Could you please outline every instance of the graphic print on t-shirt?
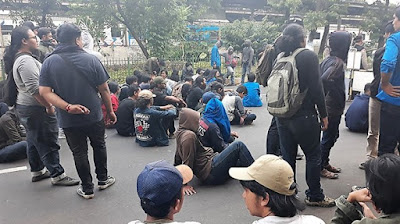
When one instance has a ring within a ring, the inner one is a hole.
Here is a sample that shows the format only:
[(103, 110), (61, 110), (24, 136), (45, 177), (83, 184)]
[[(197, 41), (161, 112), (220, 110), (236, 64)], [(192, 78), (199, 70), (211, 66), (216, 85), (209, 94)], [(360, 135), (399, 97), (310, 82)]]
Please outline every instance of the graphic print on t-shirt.
[(136, 115), (135, 113), (135, 122), (136, 134), (136, 138), (141, 141), (151, 141), (153, 137), (148, 134), (148, 131), (150, 127), (149, 121), (150, 119), (150, 115), (148, 114), (137, 113)]

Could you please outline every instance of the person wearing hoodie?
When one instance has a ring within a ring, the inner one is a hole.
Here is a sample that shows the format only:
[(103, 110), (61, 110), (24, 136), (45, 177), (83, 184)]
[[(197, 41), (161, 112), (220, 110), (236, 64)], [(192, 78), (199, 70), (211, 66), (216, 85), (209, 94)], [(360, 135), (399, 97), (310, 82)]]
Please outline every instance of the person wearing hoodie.
[(245, 76), (251, 72), (251, 68), (253, 60), (254, 54), (254, 50), (251, 46), (251, 44), (252, 44), (250, 40), (245, 40), (244, 44), (242, 45), (244, 46), (242, 54), (242, 73), (241, 84), (245, 83), (244, 82)]
[(227, 73), (225, 77), (225, 79), (228, 79), (230, 76), (230, 85), (234, 85), (235, 84), (234, 79), (235, 74), (234, 70), (235, 66), (236, 68), (237, 62), (233, 53), (234, 53), (234, 49), (231, 45), (228, 49), (228, 52), (224, 53), (223, 55), (225, 59), (225, 65), (227, 69)]
[[(176, 135), (176, 139), (175, 166), (182, 164), (188, 165), (193, 171), (194, 175), (206, 184), (215, 185), (224, 183), (229, 177), (228, 171), (230, 167), (240, 166), (241, 167), (246, 167), (255, 162), (253, 158), (245, 144), (241, 141), (237, 141), (231, 144), (220, 153), (214, 152), (213, 148), (204, 147), (201, 143), (198, 137), (197, 132), (199, 128), (200, 113), (188, 108), (183, 108), (180, 113), (179, 122), (179, 128)], [(193, 187), (187, 186), (193, 192), (194, 192)]]
[(320, 144), (321, 152), (321, 177), (332, 179), (337, 179), (341, 169), (333, 166), (329, 163), (329, 157), (331, 148), (333, 147), (339, 136), (339, 126), (345, 106), (345, 94), (344, 71), (344, 66), (351, 43), (351, 34), (346, 31), (336, 31), (331, 33), (329, 38), (330, 56), (323, 60), (320, 66), (321, 70), (321, 77), (323, 85), (328, 116), (329, 125), (327, 130), (323, 131), (322, 139)]

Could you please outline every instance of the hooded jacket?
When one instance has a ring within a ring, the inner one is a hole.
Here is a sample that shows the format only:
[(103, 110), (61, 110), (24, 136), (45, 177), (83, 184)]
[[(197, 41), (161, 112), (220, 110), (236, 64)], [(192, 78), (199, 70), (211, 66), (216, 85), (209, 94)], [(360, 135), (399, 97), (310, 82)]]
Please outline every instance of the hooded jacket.
[(329, 42), (331, 50), (330, 56), (323, 61), (320, 66), (322, 75), (321, 77), (324, 89), (326, 104), (327, 108), (328, 116), (338, 116), (342, 115), (345, 107), (345, 102), (344, 63), (346, 60), (351, 41), (351, 36), (348, 32), (342, 31), (336, 31), (330, 35)]
[(197, 136), (197, 132), (199, 125), (200, 114), (196, 111), (184, 107), (180, 113), (179, 122), (179, 126), (178, 130), (176, 134), (176, 142), (175, 165), (183, 164), (187, 165), (192, 169), (194, 174), (201, 180), (203, 181), (207, 178), (211, 171), (212, 166), (212, 160), (217, 154), (210, 148), (204, 147), (200, 142)]
[(218, 126), (220, 130), (224, 140), (227, 144), (230, 140), (231, 135), (230, 122), (227, 113), (224, 107), (224, 106), (220, 100), (216, 98), (213, 98), (208, 101), (205, 110), (202, 117), (211, 123), (216, 123)]

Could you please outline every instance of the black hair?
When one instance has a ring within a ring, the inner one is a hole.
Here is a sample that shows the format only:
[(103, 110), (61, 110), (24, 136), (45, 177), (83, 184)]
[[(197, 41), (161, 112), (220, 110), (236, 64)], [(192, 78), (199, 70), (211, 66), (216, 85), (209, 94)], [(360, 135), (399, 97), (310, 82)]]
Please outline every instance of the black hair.
[(141, 78), (141, 81), (144, 83), (148, 83), (151, 79), (151, 77), (147, 75), (143, 75)]
[(137, 76), (141, 75), (141, 72), (138, 70), (134, 70), (133, 75)]
[(34, 24), (32, 23), (34, 22), (28, 21), (25, 22), (21, 25), (27, 27), (33, 31), (35, 28)]
[(254, 82), (256, 78), (255, 74), (252, 72), (251, 72), (246, 76), (248, 77), (248, 81), (250, 82)]
[(354, 43), (358, 43), (362, 41), (363, 40), (363, 36), (361, 35), (357, 35), (359, 36), (356, 36), (353, 40)]
[(61, 43), (74, 44), (76, 39), (77, 38), (81, 36), (81, 31), (77, 25), (70, 23), (64, 23), (66, 24), (62, 24), (57, 30), (57, 40)]
[(238, 93), (242, 93), (247, 94), (248, 92), (247, 88), (243, 85), (241, 85), (237, 87), (236, 92)]
[(125, 82), (126, 80), (126, 84), (130, 85), (133, 84), (133, 83), (138, 81), (138, 80), (137, 76), (133, 75), (131, 76), (127, 76)]
[(45, 36), (49, 34), (50, 32), (51, 34), (51, 29), (46, 27), (42, 27), (40, 28), (39, 28), (37, 32), (38, 32), (38, 36), (41, 40), (42, 38), (43, 34)]
[(399, 186), (400, 182), (400, 157), (393, 154), (389, 153), (378, 157), (378, 158), (367, 161), (365, 165), (365, 171), (367, 183), (367, 188), (368, 186), (374, 204), (377, 208), (382, 210), (384, 214), (389, 214), (398, 213), (400, 210), (400, 190)]
[(179, 82), (179, 71), (177, 70), (173, 70), (171, 75), (170, 78), (172, 80), (176, 82)]
[(211, 91), (219, 93), (218, 90), (221, 89), (222, 89), (222, 93), (224, 90), (224, 85), (218, 82), (212, 82), (210, 87)]
[(367, 83), (366, 85), (365, 83), (364, 89), (364, 93), (370, 91), (372, 84), (371, 83)]
[(244, 188), (248, 189), (255, 194), (265, 199), (268, 193), (269, 201), (266, 207), (270, 208), (271, 212), (275, 215), (279, 217), (293, 217), (300, 211), (304, 211), (305, 207), (304, 203), (297, 199), (295, 194), (291, 196), (282, 195), (274, 191), (263, 186), (255, 181), (239, 181)]
[(128, 88), (128, 89), (127, 93), (129, 97), (130, 97), (134, 96), (136, 92), (138, 92), (140, 88), (139, 86), (135, 84), (131, 84)]
[(303, 27), (297, 24), (289, 24), (283, 31), (281, 39), (279, 41), (278, 45), (279, 49), (283, 52), (285, 52), (285, 56), (289, 55), (292, 52), (301, 47), (301, 43), (305, 42), (304, 41), (305, 36)]
[(191, 77), (185, 77), (184, 81), (187, 82), (193, 82), (193, 78)]
[(119, 88), (119, 86), (117, 82), (111, 81), (108, 83), (109, 90), (110, 88), (110, 92), (114, 94), (118, 92)]
[(394, 13), (397, 18), (400, 19), (400, 8), (398, 7), (395, 12), (396, 13)]
[(196, 74), (200, 74), (202, 70), (203, 71), (204, 70), (200, 68), (199, 67), (196, 71)]
[(151, 99), (139, 98), (137, 101), (137, 107), (141, 109), (142, 109), (142, 110), (147, 108), (147, 105), (149, 105), (151, 101)]
[(194, 84), (194, 86), (201, 86), (201, 84), (204, 80), (205, 79), (201, 76), (199, 76), (195, 79)]
[(159, 219), (162, 219), (167, 217), (172, 207), (176, 205), (176, 201), (179, 199), (181, 199), (181, 192), (180, 192), (176, 195), (169, 201), (160, 205), (154, 205), (154, 203), (147, 199), (141, 199), (141, 206), (145, 213), (152, 217)]
[(386, 33), (390, 33), (391, 34), (395, 32), (393, 24), (393, 21), (389, 21), (385, 26), (384, 32)]
[(166, 72), (165, 73), (168, 78), (168, 71), (164, 69), (165, 70), (161, 70), (160, 75), (162, 72)]
[(161, 59), (158, 58), (158, 62), (160, 66), (166, 66), (165, 60)]
[(13, 68), (13, 65), (15, 60), (15, 56), (22, 45), (22, 40), (24, 39), (28, 39), (29, 37), (28, 33), (31, 29), (27, 26), (19, 26), (21, 27), (17, 27), (12, 31), (11, 36), (11, 45), (6, 48), (4, 56), (5, 70), (6, 74), (10, 74)]

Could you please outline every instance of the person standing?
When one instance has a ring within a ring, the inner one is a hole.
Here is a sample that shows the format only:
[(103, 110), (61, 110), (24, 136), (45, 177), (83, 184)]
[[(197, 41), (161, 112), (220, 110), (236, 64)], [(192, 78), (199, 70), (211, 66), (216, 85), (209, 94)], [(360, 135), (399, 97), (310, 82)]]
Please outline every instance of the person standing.
[(46, 27), (42, 27), (38, 29), (38, 34), (37, 34), (40, 39), (41, 40), (38, 48), (41, 53), (40, 56), (40, 62), (43, 63), (44, 59), (53, 51), (54, 51), (55, 42), (52, 35), (51, 29)]
[(345, 101), (344, 64), (347, 59), (347, 55), (351, 44), (351, 34), (346, 31), (337, 31), (330, 34), (329, 40), (330, 52), (330, 56), (323, 60), (320, 66), (322, 75), (321, 76), (324, 89), (326, 105), (327, 108), (329, 125), (327, 130), (323, 131), (323, 134), (321, 142), (321, 177), (332, 179), (337, 179), (341, 169), (333, 166), (329, 163), (329, 159), (330, 151), (339, 137), (339, 126), (345, 106)]
[(59, 154), (60, 145), (58, 143), (58, 126), (56, 117), (54, 107), (39, 94), (39, 73), (41, 68), (41, 64), (32, 54), (38, 47), (36, 36), (32, 30), (25, 26), (14, 28), (11, 35), (11, 44), (4, 55), (5, 70), (8, 75), (13, 75), (17, 91), (18, 92), (15, 106), (22, 125), (24, 126), (27, 132), (27, 138), (28, 148), (27, 153), (32, 175), (32, 182), (36, 182), (51, 177), (51, 183), (55, 185), (70, 186), (79, 184), (79, 181), (69, 177), (65, 173), (64, 169), (60, 163)]
[(353, 41), (354, 42), (354, 46), (353, 47), (359, 52), (361, 52), (361, 62), (360, 69), (366, 70), (369, 69), (368, 61), (367, 58), (367, 54), (366, 50), (364, 46), (363, 37), (362, 35), (359, 35), (355, 37)]
[(211, 66), (213, 69), (217, 69), (220, 73), (221, 71), (221, 60), (219, 52), (219, 49), (223, 44), (222, 40), (218, 40), (214, 46), (213, 47), (211, 53)]
[(230, 84), (228, 85), (235, 85), (235, 80), (234, 82), (235, 74), (234, 68), (236, 67), (237, 63), (237, 62), (233, 53), (234, 53), (234, 49), (231, 45), (228, 49), (228, 52), (224, 53), (223, 55), (225, 59), (225, 65), (227, 69), (227, 73), (225, 77), (223, 78), (228, 79), (230, 76)]
[[(87, 139), (89, 138), (93, 150), (95, 169), (98, 181), (98, 188), (101, 190), (108, 188), (115, 183), (115, 177), (108, 176), (107, 163), (107, 153), (105, 141), (105, 127), (101, 106), (102, 100), (107, 110), (107, 117), (113, 125), (117, 119), (112, 107), (109, 87), (107, 83), (109, 76), (107, 72), (97, 57), (84, 51), (81, 36), (81, 30), (76, 25), (69, 23), (65, 23), (58, 28), (57, 32), (57, 36), (60, 43), (52, 54), (48, 57), (43, 65), (40, 78), (40, 95), (57, 107), (57, 116), (66, 136), (67, 142), (72, 152), (74, 159), (77, 171), (82, 183), (77, 190), (77, 194), (86, 199), (90, 199), (94, 197), (92, 178), (88, 156), (88, 150)], [(101, 94), (101, 99), (97, 95)]]
[(400, 41), (400, 30), (400, 10), (398, 7), (394, 15), (393, 25), (396, 32), (389, 37), (386, 43), (385, 53), (384, 53), (380, 69), (381, 73), (381, 88), (377, 96), (378, 99), (382, 101), (380, 121), (380, 132), (379, 139), (378, 156), (388, 153), (393, 153), (400, 140), (400, 65), (398, 61)]
[(251, 72), (251, 68), (253, 60), (254, 54), (254, 50), (251, 46), (251, 44), (252, 44), (250, 40), (245, 40), (244, 44), (242, 45), (244, 46), (242, 54), (242, 73), (241, 84), (245, 83), (244, 82), (245, 76), (249, 74)]

